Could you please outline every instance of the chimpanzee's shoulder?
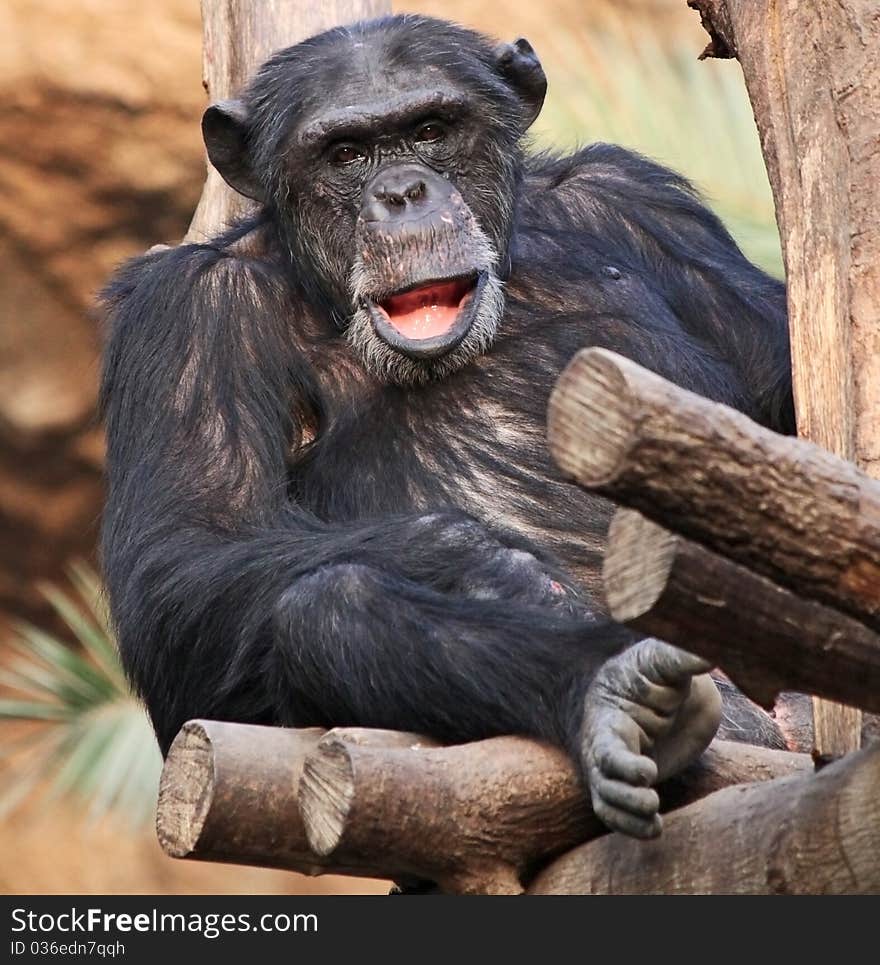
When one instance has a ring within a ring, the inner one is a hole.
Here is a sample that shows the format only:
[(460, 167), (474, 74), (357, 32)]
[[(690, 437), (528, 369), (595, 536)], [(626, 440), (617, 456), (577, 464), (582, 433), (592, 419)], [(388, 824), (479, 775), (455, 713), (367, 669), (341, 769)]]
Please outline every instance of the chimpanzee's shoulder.
[(581, 148), (570, 154), (562, 155), (545, 152), (530, 156), (526, 163), (525, 191), (527, 198), (549, 191), (561, 193), (574, 189), (581, 191), (601, 190), (617, 192), (622, 190), (683, 192), (688, 195), (696, 194), (695, 189), (685, 177), (635, 151), (613, 144), (598, 142)]
[(191, 284), (218, 284), (239, 282), (258, 287), (283, 285), (285, 279), (277, 241), (272, 226), (261, 217), (238, 222), (227, 231), (203, 242), (187, 242), (174, 246), (158, 245), (124, 263), (116, 272), (100, 295), (100, 301), (106, 309), (120, 308), (136, 294), (167, 303), (173, 294), (179, 294)]

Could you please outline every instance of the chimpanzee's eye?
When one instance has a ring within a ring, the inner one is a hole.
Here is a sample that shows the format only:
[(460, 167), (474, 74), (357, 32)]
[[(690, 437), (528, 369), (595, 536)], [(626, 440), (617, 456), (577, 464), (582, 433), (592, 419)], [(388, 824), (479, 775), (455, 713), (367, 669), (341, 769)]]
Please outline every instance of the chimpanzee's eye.
[(417, 142), (433, 142), (442, 139), (446, 133), (446, 127), (442, 122), (433, 120), (422, 123), (418, 126), (415, 132), (414, 139)]
[(350, 164), (356, 161), (364, 159), (366, 155), (365, 149), (360, 145), (353, 143), (341, 143), (334, 146), (330, 152), (330, 159), (333, 164), (340, 165)]

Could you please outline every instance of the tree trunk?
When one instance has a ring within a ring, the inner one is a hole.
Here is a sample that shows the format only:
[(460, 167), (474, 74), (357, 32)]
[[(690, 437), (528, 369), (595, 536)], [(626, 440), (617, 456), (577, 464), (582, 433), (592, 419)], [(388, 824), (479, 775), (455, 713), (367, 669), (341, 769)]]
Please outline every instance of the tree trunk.
[(640, 841), (615, 833), (576, 848), (549, 865), (527, 889), (532, 894), (880, 894), (880, 743), (833, 763), (816, 774), (785, 777), (762, 784), (741, 785), (722, 790), (664, 817), (663, 836), (651, 841)]
[[(203, 83), (211, 101), (228, 99), (238, 93), (256, 70), (274, 51), (294, 44), (331, 27), (391, 13), (390, 0), (325, 0), (321, 4), (305, 3), (300, 0), (202, 0), (204, 41), (203, 52)], [(228, 187), (213, 167), (208, 163), (208, 174), (201, 198), (187, 234), (187, 241), (201, 241), (211, 237), (236, 218), (250, 210), (253, 203)]]
[[(786, 267), (795, 396), (799, 433), (880, 478), (880, 153), (880, 21), (875, 0), (839, 0), (835, 3), (757, 0), (691, 0), (713, 39), (706, 53), (713, 56), (736, 56), (741, 64), (757, 122), (775, 202)], [(817, 751), (828, 757), (858, 747), (859, 715), (817, 703), (815, 709)]]

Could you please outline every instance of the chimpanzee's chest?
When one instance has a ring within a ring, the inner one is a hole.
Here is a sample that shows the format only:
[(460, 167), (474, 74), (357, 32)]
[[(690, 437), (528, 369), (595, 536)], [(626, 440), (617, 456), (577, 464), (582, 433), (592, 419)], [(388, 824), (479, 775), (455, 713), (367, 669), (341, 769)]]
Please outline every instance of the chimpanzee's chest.
[(595, 585), (610, 512), (607, 502), (592, 496), (563, 479), (551, 461), (546, 444), (546, 404), (559, 367), (529, 366), (527, 378), (501, 354), (492, 354), (444, 382), (419, 389), (386, 389), (332, 408), (326, 430), (291, 467), (291, 496), (324, 520), (346, 521), (459, 507), (492, 527), (514, 530), (555, 555), (587, 585)]

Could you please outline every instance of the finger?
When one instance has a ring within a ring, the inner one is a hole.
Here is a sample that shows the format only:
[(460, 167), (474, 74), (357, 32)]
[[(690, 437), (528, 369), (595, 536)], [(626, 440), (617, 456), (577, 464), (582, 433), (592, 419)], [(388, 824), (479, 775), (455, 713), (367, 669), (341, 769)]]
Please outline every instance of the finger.
[(592, 795), (598, 795), (607, 805), (645, 819), (650, 819), (658, 812), (660, 801), (658, 793), (652, 788), (646, 787), (637, 787), (621, 781), (610, 780), (597, 773), (592, 775), (594, 782), (591, 786)]
[(642, 672), (637, 672), (631, 679), (629, 687), (630, 691), (625, 697), (627, 713), (632, 713), (634, 708), (642, 708), (661, 717), (669, 717), (676, 713), (686, 695), (691, 678), (687, 676), (680, 685), (674, 686), (652, 682)]
[(679, 686), (689, 681), (690, 677), (710, 671), (712, 664), (705, 659), (656, 639), (651, 638), (638, 645), (638, 668), (650, 681), (660, 685)]
[(632, 751), (621, 742), (613, 743), (609, 741), (603, 746), (597, 746), (595, 753), (595, 761), (598, 772), (605, 778), (625, 782), (631, 786), (649, 787), (656, 783), (658, 773), (656, 763), (646, 756)]
[(607, 804), (600, 796), (593, 796), (593, 809), (596, 816), (612, 831), (618, 831), (633, 837), (641, 839), (649, 839), (658, 837), (662, 830), (662, 819), (658, 813), (649, 819), (641, 818)]

